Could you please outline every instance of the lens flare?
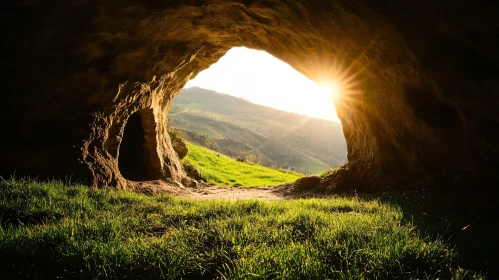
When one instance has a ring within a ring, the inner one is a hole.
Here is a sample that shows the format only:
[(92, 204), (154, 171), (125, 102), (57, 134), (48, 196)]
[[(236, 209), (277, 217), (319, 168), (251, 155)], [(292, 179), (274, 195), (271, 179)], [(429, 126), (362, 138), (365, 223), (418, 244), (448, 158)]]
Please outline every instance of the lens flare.
[(328, 96), (330, 101), (334, 103), (337, 101), (342, 93), (342, 89), (338, 82), (334, 81), (322, 81), (317, 83), (318, 87), (318, 90), (323, 94)]

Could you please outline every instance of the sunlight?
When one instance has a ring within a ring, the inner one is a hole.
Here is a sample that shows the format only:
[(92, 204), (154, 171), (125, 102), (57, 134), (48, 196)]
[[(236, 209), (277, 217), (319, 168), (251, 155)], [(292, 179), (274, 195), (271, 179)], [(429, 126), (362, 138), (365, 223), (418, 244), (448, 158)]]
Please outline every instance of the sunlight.
[(318, 83), (319, 89), (319, 91), (321, 91), (323, 95), (329, 96), (330, 99), (333, 103), (338, 100), (342, 92), (342, 89), (338, 82), (333, 81), (329, 81), (327, 82), (320, 82)]
[(216, 63), (187, 83), (186, 88), (195, 86), (243, 98), (251, 102), (281, 110), (336, 122), (340, 123), (333, 103), (337, 98), (341, 91), (340, 87), (337, 82), (328, 80), (319, 84), (311, 80), (284, 62), (263, 51), (259, 51), (242, 47), (232, 49)]

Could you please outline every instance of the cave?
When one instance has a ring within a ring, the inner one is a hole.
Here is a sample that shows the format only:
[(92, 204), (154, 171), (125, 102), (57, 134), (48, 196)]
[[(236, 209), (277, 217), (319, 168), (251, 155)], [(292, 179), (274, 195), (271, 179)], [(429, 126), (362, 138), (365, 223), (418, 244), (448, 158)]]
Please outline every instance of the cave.
[[(154, 176), (145, 171), (142, 178), (161, 178), (180, 183), (185, 174), (165, 127), (171, 102), (189, 80), (218, 60), (232, 47), (241, 46), (266, 51), (315, 81), (330, 76), (340, 68), (352, 83), (351, 93), (336, 101), (338, 116), (342, 123), (348, 151), (348, 164), (329, 181), (331, 189), (381, 189), (424, 180), (433, 174), (458, 174), (472, 177), (494, 175), (499, 165), (499, 37), (497, 33), (498, 19), (489, 1), (475, 1), (473, 5), (451, 1), (377, 1), (367, 0), (337, 1), (279, 0), (131, 1), (118, 2), (72, 1), (8, 1), (2, 19), (9, 33), (5, 41), (4, 68), (10, 71), (3, 76), (5, 109), (0, 110), (1, 125), (9, 134), (0, 147), (0, 174), (5, 177), (11, 174), (47, 177), (71, 175), (91, 185), (127, 188), (133, 186), (118, 166), (120, 147), (128, 117), (140, 110), (147, 109), (154, 117), (157, 158), (153, 160)], [(473, 191), (492, 188), (478, 183)]]
[(128, 119), (124, 129), (123, 138), (120, 145), (118, 157), (118, 167), (121, 174), (125, 179), (133, 181), (146, 181), (161, 179), (161, 168), (159, 158), (157, 152), (155, 125), (149, 122), (153, 119), (152, 112), (146, 110), (142, 110), (132, 114)]

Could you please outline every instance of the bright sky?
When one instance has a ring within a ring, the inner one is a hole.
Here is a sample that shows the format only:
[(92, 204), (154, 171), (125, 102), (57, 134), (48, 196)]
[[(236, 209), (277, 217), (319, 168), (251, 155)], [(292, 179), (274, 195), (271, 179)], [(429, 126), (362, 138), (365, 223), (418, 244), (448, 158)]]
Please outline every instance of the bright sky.
[(201, 72), (198, 76), (187, 83), (186, 88), (195, 86), (243, 98), (251, 102), (281, 110), (333, 121), (340, 122), (337, 116), (335, 108), (331, 100), (333, 93), (329, 90), (322, 88), (284, 62), (263, 51), (259, 51), (242, 47), (232, 49), (216, 63), (207, 69)]

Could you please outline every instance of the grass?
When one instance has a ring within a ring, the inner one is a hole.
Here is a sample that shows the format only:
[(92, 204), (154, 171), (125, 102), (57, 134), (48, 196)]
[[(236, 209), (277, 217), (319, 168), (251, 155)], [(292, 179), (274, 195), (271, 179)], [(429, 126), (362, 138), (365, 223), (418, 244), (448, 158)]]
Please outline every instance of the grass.
[(196, 201), (163, 195), (147, 196), (130, 192), (93, 189), (83, 186), (65, 184), (59, 181), (42, 182), (10, 179), (0, 181), (0, 270), (4, 279), (187, 279), (466, 279), (479, 276), (460, 267), (457, 253), (440, 239), (422, 235), (413, 225), (402, 223), (404, 215), (398, 207), (375, 200), (366, 201), (356, 198), (312, 199), (268, 202), (250, 201)]
[(183, 160), (183, 164), (191, 165), (200, 171), (207, 182), (218, 185), (235, 186), (233, 185), (248, 186), (260, 186), (277, 185), (294, 181), (302, 176), (296, 173), (273, 169), (256, 164), (241, 162), (221, 154), (212, 151), (206, 148), (202, 147), (186, 142), (189, 151), (187, 155)]

